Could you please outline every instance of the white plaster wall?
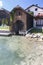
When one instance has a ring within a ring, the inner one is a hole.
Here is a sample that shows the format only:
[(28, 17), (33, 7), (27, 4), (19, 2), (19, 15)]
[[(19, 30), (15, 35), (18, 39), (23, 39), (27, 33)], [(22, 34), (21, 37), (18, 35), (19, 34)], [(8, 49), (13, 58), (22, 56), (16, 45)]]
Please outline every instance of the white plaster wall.
[(36, 21), (37, 20), (33, 19), (33, 27), (36, 27)]
[[(39, 13), (43, 13), (43, 9), (39, 8), (35, 6), (33, 6), (26, 11), (28, 11), (29, 10), (33, 12), (34, 12), (34, 16), (35, 16)], [(36, 7), (38, 9), (39, 10), (35, 11)]]

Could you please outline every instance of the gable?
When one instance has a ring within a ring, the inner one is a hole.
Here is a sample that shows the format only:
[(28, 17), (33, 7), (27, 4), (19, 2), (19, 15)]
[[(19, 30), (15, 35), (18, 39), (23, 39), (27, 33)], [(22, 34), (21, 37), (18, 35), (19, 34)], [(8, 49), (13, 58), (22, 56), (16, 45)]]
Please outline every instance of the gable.
[(36, 8), (38, 12), (39, 11), (43, 11), (43, 9), (40, 8), (36, 6), (31, 6), (31, 7), (26, 9), (26, 11), (30, 11), (29, 10), (34, 12)]

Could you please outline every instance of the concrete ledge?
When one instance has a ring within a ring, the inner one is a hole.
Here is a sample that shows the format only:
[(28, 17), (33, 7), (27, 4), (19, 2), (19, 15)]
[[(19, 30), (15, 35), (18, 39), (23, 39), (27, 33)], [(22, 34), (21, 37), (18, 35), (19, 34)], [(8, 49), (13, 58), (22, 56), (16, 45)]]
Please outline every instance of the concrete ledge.
[(12, 33), (9, 31), (0, 31), (0, 35), (10, 35)]

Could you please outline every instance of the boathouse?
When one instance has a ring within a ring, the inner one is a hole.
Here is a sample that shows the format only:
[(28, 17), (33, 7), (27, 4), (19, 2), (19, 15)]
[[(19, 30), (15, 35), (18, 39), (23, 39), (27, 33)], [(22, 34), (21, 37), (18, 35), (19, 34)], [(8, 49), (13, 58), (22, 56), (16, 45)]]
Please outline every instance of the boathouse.
[(33, 26), (33, 16), (31, 15), (27, 12), (21, 7), (19, 6), (17, 6), (14, 8), (13, 9), (11, 12), (11, 13), (13, 16), (12, 27), (12, 31), (16, 34), (26, 34), (27, 30), (28, 32), (30, 28), (31, 29)]

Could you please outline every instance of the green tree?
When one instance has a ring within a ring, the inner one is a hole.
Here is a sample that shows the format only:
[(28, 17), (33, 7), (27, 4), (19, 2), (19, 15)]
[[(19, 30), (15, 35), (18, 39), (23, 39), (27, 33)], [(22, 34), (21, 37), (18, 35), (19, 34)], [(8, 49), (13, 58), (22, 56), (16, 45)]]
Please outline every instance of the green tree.
[(12, 15), (10, 15), (10, 22), (11, 24), (13, 20), (12, 19)]
[(13, 27), (13, 23), (15, 11), (13, 10), (14, 11), (10, 12), (10, 29), (12, 32)]
[(29, 12), (29, 14), (34, 15), (34, 13), (33, 12)]
[(2, 22), (3, 27), (5, 23), (5, 19), (3, 17)]
[(5, 19), (5, 24), (8, 25), (8, 18)]

